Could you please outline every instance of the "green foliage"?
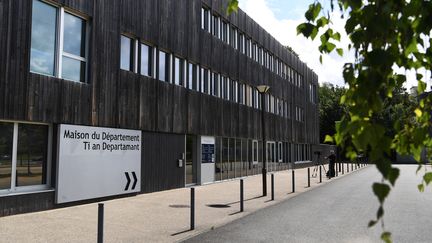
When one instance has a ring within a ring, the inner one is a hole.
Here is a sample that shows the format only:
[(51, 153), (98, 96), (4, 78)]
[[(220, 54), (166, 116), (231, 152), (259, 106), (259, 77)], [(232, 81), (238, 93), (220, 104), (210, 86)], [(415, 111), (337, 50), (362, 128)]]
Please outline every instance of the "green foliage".
[(319, 112), (320, 134), (320, 141), (325, 143), (328, 142), (333, 143), (333, 139), (329, 136), (326, 137), (327, 134), (332, 136), (336, 133), (335, 126), (335, 122), (342, 119), (343, 115), (347, 113), (347, 109), (345, 105), (340, 105), (340, 101), (342, 97), (345, 92), (345, 88), (341, 87), (335, 86), (329, 83), (325, 83), (320, 85), (318, 92), (320, 101), (319, 106)]
[[(333, 142), (344, 148), (346, 157), (354, 159), (358, 153), (366, 153), (369, 158), (369, 162), (375, 164), (382, 176), (382, 182), (373, 184), (373, 190), (380, 203), (376, 220), (370, 221), (369, 226), (375, 225), (384, 215), (383, 203), (399, 177), (399, 170), (393, 167), (391, 161), (393, 150), (402, 155), (412, 155), (419, 163), (419, 170), (424, 166), (420, 161), (422, 151), (426, 148), (428, 161), (432, 154), (431, 122), (432, 94), (425, 92), (427, 77), (419, 73), (423, 70), (432, 70), (432, 40), (431, 36), (432, 24), (432, 2), (427, 0), (395, 1), (372, 0), (368, 1), (356, 0), (330, 0), (330, 9), (324, 9), (319, 0), (315, 0), (309, 7), (305, 14), (306, 22), (297, 26), (297, 33), (314, 40), (318, 35), (320, 42), (319, 50), (321, 54), (318, 59), (322, 62), (322, 55), (335, 53), (342, 56), (344, 48), (352, 50), (356, 59), (344, 65), (342, 72), (346, 87), (340, 98), (340, 103), (343, 110), (341, 119), (333, 118), (336, 122), (335, 131), (327, 132), (333, 137), (325, 136), (325, 142)], [(416, 72), (416, 78), (418, 82), (418, 96), (414, 99), (401, 90), (407, 79), (406, 74), (396, 74), (394, 68)], [(330, 12), (338, 13), (346, 20), (344, 28), (351, 42), (344, 47), (340, 42), (341, 35), (333, 29)], [(425, 187), (432, 182), (432, 174), (426, 172), (417, 188), (423, 192)], [(386, 242), (391, 242), (391, 233), (384, 231), (380, 238)], [(321, 135), (321, 141), (325, 135)]]
[[(347, 111), (336, 125), (336, 132), (329, 141), (333, 140), (338, 146), (343, 146), (347, 157), (354, 158), (359, 152), (367, 153), (370, 162), (374, 163), (382, 175), (384, 182), (373, 184), (373, 190), (380, 203), (377, 213), (377, 220), (370, 221), (369, 226), (375, 225), (384, 216), (383, 203), (399, 176), (399, 170), (391, 165), (392, 150), (404, 155), (412, 155), (419, 163), (419, 170), (422, 165), (420, 161), (422, 150), (426, 148), (430, 158), (432, 143), (430, 125), (431, 118), (432, 96), (425, 92), (427, 78), (420, 74), (421, 70), (432, 70), (431, 30), (432, 26), (432, 2), (424, 0), (398, 1), (390, 1), (332, 0), (330, 9), (324, 10), (319, 0), (312, 3), (305, 14), (306, 22), (297, 26), (297, 32), (308, 38), (315, 39), (319, 34), (321, 44), (318, 48), (322, 55), (334, 52), (343, 56), (343, 48), (351, 49), (355, 54), (355, 60), (345, 64), (342, 72), (347, 88), (341, 98), (341, 103)], [(418, 82), (417, 97), (413, 98), (404, 92), (402, 88), (407, 79), (405, 74), (396, 74), (393, 69), (397, 68), (414, 71)], [(340, 42), (340, 34), (333, 29), (330, 12), (340, 13), (345, 20), (345, 30), (350, 40), (349, 46), (343, 46)], [(421, 192), (432, 180), (431, 172), (424, 174), (422, 182), (418, 187)], [(385, 231), (381, 237), (384, 242), (391, 242), (391, 234)], [(340, 9), (333, 9), (336, 4)]]
[(238, 2), (239, 4), (238, 0), (230, 0), (227, 5), (226, 12), (227, 10), (227, 14), (231, 14), (233, 12), (237, 12), (238, 8)]

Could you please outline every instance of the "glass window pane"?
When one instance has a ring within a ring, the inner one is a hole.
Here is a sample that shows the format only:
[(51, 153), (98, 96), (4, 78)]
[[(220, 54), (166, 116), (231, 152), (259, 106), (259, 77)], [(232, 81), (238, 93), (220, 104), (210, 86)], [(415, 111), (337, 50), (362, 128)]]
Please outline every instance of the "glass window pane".
[(13, 123), (8, 123), (0, 122), (0, 190), (5, 189), (9, 189), (11, 186), (11, 182), (12, 160), (13, 137)]
[(64, 30), (63, 49), (64, 51), (78, 56), (85, 57), (85, 33), (86, 29), (84, 20), (71, 14), (65, 13), (64, 16)]
[(176, 57), (173, 59), (175, 60), (174, 63), (174, 83), (178, 85), (180, 84), (180, 59)]
[(151, 76), (151, 66), (152, 68), (151, 62), (152, 58), (151, 57), (151, 47), (145, 44), (141, 44), (141, 60), (140, 73), (143, 75), (147, 76)]
[(166, 53), (162, 51), (159, 51), (159, 80), (164, 81), (166, 81)]
[(64, 56), (63, 55), (62, 68), (62, 78), (69, 80), (80, 82), (84, 82), (85, 72), (85, 63), (81, 61)]
[(18, 129), (18, 139), (17, 162), (17, 186), (41, 185), (46, 184), (47, 162), (48, 127), (47, 125), (19, 124)]
[(131, 71), (132, 69), (132, 39), (124, 36), (121, 36), (121, 69)]
[(30, 69), (31, 71), (43, 74), (54, 76), (55, 74), (55, 59), (56, 35), (57, 9), (47, 4), (37, 1), (33, 1), (32, 25), (31, 40), (31, 46)]

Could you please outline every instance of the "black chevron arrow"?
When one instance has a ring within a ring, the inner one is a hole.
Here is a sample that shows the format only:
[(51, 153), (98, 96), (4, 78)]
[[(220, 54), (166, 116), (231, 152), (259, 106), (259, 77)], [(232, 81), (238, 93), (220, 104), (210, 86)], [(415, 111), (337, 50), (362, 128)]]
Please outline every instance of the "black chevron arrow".
[(130, 183), (131, 182), (130, 177), (128, 172), (125, 172), (126, 177), (127, 179), (127, 183), (125, 189), (125, 191), (127, 191), (129, 187)]
[(131, 190), (134, 190), (138, 180), (137, 179), (135, 172), (132, 172), (133, 178), (134, 178), (134, 182), (132, 187)]

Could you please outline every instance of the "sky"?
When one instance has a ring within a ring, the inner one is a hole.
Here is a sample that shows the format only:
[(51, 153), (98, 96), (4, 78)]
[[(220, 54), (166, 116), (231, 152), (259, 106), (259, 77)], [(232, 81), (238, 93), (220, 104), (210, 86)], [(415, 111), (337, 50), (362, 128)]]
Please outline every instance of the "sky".
[[(344, 86), (344, 81), (342, 75), (343, 65), (348, 62), (353, 62), (354, 58), (354, 53), (344, 49), (344, 56), (340, 57), (336, 53), (323, 56), (323, 65), (319, 61), (320, 54), (318, 50), (319, 42), (319, 36), (313, 41), (297, 35), (296, 31), (296, 27), (305, 21), (304, 14), (312, 0), (239, 0), (239, 7), (244, 11), (260, 25), (265, 29), (283, 45), (287, 45), (293, 48), (296, 53), (299, 54), (300, 59), (308, 65), (318, 75), (320, 83), (327, 82), (340, 86)], [(341, 42), (342, 46), (348, 46), (349, 40), (344, 30), (345, 21), (340, 18), (339, 14), (332, 14), (331, 17), (334, 29), (338, 30), (341, 34)], [(407, 73), (408, 77), (408, 81), (405, 86), (407, 89), (416, 84), (415, 74)], [(399, 72), (405, 72), (399, 69)]]

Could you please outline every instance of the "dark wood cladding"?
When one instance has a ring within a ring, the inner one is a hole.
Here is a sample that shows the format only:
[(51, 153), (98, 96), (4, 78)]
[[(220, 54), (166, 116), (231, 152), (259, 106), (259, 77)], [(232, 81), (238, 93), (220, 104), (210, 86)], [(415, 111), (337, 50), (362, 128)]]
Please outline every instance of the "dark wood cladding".
[(1, 197), (0, 202), (0, 217), (30, 212), (46, 210), (54, 208), (54, 191), (50, 191), (41, 193), (22, 194), (13, 196), (9, 196)]
[(182, 159), (185, 148), (185, 136), (183, 135), (160, 133), (151, 133), (143, 132), (142, 137), (142, 155), (141, 178), (141, 192), (152, 192), (177, 188), (185, 186), (185, 172), (184, 167), (178, 167), (178, 159)]
[[(318, 143), (318, 106), (309, 102), (309, 83), (316, 85), (318, 79), (315, 73), (285, 48), (241, 10), (227, 17), (224, 9), (226, 5), (226, 0), (130, 0), (55, 0), (58, 4), (81, 13), (87, 17), (91, 27), (89, 67), (89, 83), (76, 83), (55, 78), (29, 73), (31, 29), (31, 12), (32, 0), (0, 0), (0, 92), (0, 119), (6, 119), (45, 122), (50, 123), (65, 123), (137, 129), (154, 132), (207, 135), (250, 138), (260, 138), (261, 130), (260, 111), (243, 105), (236, 104), (137, 74), (120, 70), (120, 33), (127, 33), (154, 46), (170, 52), (239, 81), (255, 85), (265, 83), (270, 85), (272, 94), (293, 104), (290, 117), (294, 117), (295, 105), (301, 106), (305, 111), (305, 122), (302, 123), (270, 114), (266, 114), (268, 135), (269, 139), (302, 143)], [(303, 89), (299, 89), (210, 34), (201, 30), (200, 20), (202, 3), (210, 8), (268, 50), (303, 75), (304, 79)]]

